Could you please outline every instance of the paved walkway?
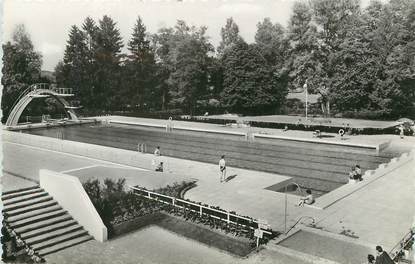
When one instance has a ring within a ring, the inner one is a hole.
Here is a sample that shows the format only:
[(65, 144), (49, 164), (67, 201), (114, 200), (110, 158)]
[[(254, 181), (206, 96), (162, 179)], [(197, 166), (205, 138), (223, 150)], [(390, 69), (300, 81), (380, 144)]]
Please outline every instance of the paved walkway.
[[(314, 209), (309, 207), (300, 208), (295, 206), (298, 201), (298, 196), (287, 194), (288, 212), (288, 221), (287, 226), (293, 225), (299, 217), (306, 215), (316, 218), (318, 226), (335, 233), (341, 233), (343, 229), (350, 230), (362, 240), (376, 244), (381, 244), (388, 248), (393, 246), (412, 224), (412, 216), (415, 208), (413, 201), (414, 188), (411, 169), (414, 164), (408, 164), (399, 171), (394, 172), (372, 183), (325, 210)], [(186, 198), (214, 205), (246, 215), (267, 220), (275, 230), (284, 230), (284, 194), (264, 189), (269, 186), (288, 179), (287, 177), (266, 173), (233, 168), (228, 168), (228, 176), (234, 177), (226, 183), (220, 183), (217, 165), (166, 157), (162, 157), (170, 164), (174, 164), (174, 173), (164, 172), (162, 177), (169, 179), (169, 183), (176, 180), (175, 175), (181, 175), (198, 180), (197, 186), (186, 193)], [(93, 165), (111, 165), (107, 162), (96, 161), (70, 155), (21, 146), (9, 143), (4, 143), (4, 169), (16, 174), (36, 179), (39, 168), (45, 168), (60, 171), (83, 168)], [(143, 182), (137, 176), (137, 184), (145, 187), (146, 182), (153, 181), (148, 179)], [(378, 222), (374, 219), (383, 219)], [(72, 174), (78, 175), (74, 170)]]
[[(198, 242), (182, 237), (176, 234), (156, 226), (151, 226), (140, 230), (108, 241), (104, 243), (100, 243), (96, 241), (91, 241), (64, 250), (46, 257), (46, 260), (48, 264), (123, 264), (181, 264), (185, 263), (194, 264), (238, 264), (306, 264), (311, 262), (302, 261), (294, 257), (276, 253), (274, 250), (263, 250), (246, 258), (240, 258)], [(164, 249), (162, 254), (159, 249)]]
[(89, 159), (85, 157), (78, 157), (73, 155), (46, 150), (12, 143), (4, 142), (3, 145), (4, 156), (3, 161), (3, 170), (5, 174), (3, 181), (4, 190), (7, 190), (26, 187), (36, 184), (39, 180), (39, 169), (47, 169), (57, 171), (78, 177), (83, 182), (92, 179), (99, 179), (102, 181), (107, 178), (115, 180), (122, 178), (126, 179), (126, 186), (134, 186), (138, 185), (151, 189), (156, 189), (176, 182), (189, 181), (189, 177), (173, 173), (166, 177), (162, 174), (144, 169), (132, 167), (94, 159)]
[[(414, 196), (415, 187), (413, 177), (413, 169), (415, 161), (375, 181), (325, 210), (320, 210), (307, 207), (301, 208), (294, 206), (298, 201), (298, 197), (294, 195), (287, 195), (288, 213), (288, 226), (291, 226), (300, 216), (310, 216), (316, 218), (318, 228), (338, 234), (345, 230), (350, 235), (357, 236), (362, 243), (379, 244), (388, 250), (397, 243), (413, 224), (413, 216), (415, 211)], [(232, 168), (228, 168), (228, 175), (231, 179), (225, 183), (220, 183), (217, 165), (166, 157), (167, 163), (174, 165), (175, 172), (167, 172), (160, 175), (172, 181), (176, 181), (175, 174), (185, 178), (194, 178), (198, 180), (198, 186), (186, 193), (186, 198), (214, 205), (243, 214), (257, 218), (266, 219), (274, 229), (284, 230), (284, 194), (266, 190), (264, 188), (282, 181), (287, 180), (287, 177), (273, 174)], [(91, 159), (8, 143), (4, 143), (4, 168), (8, 173), (3, 183), (11, 183), (15, 174), (36, 180), (40, 167), (58, 171), (66, 171), (71, 170), (74, 175), (83, 170), (88, 175), (96, 174), (95, 168), (104, 166), (141, 171), (127, 166), (121, 166), (107, 162)], [(391, 146), (394, 150), (406, 151), (415, 146), (413, 138), (398, 139), (393, 136), (376, 136), (382, 139), (389, 137), (393, 140)], [(266, 263), (268, 257), (259, 255), (254, 256), (260, 262), (246, 262), (249, 263)], [(123, 247), (123, 240), (117, 240), (121, 243), (113, 246), (129, 250), (135, 250), (129, 247)], [(91, 260), (91, 263), (106, 263), (101, 257), (101, 261)], [(121, 258), (110, 263), (126, 263)], [(222, 263), (234, 263), (232, 259), (224, 260)], [(112, 244), (101, 244), (101, 250)], [(151, 178), (147, 178), (147, 184), (153, 182)], [(65, 263), (59, 260), (49, 263)], [(211, 263), (220, 263), (221, 257), (217, 261)], [(28, 183), (20, 180), (22, 185)], [(157, 259), (152, 262), (144, 263), (157, 263)], [(95, 252), (100, 252), (92, 246)], [(89, 263), (87, 262), (72, 262), (76, 263)]]

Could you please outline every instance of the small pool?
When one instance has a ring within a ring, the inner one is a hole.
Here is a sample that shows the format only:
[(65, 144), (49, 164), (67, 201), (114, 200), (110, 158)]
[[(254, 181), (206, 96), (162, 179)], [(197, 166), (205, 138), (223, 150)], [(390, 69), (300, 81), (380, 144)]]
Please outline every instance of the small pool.
[(373, 254), (375, 250), (362, 245), (353, 243), (346, 240), (337, 239), (330, 236), (321, 235), (316, 233), (304, 230), (300, 230), (289, 237), (281, 241), (278, 245), (285, 247), (301, 252), (345, 264), (350, 264), (365, 263), (368, 254)]
[[(280, 183), (277, 183), (277, 184), (269, 186), (264, 189), (277, 192), (285, 193), (298, 196), (306, 196), (306, 187), (301, 187), (301, 189), (299, 189), (297, 185), (291, 184), (290, 183), (286, 184), (286, 187)], [(313, 193), (314, 198), (317, 198), (329, 192), (327, 192), (316, 190), (312, 190), (312, 195)]]

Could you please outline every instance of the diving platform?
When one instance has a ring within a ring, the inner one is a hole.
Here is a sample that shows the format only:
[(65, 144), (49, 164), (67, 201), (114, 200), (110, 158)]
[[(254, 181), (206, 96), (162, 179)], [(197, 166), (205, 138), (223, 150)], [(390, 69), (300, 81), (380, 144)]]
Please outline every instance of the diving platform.
[(66, 109), (66, 113), (69, 119), (74, 121), (78, 120), (74, 110), (81, 108), (78, 106), (71, 106), (65, 98), (74, 96), (73, 88), (59, 87), (55, 84), (43, 83), (36, 83), (27, 88), (19, 97), (15, 102), (10, 113), (8, 118), (6, 122), (6, 127), (11, 127), (18, 126), (18, 122), (22, 113), (27, 106), (33, 99), (38, 98), (44, 98), (53, 97), (60, 104)]

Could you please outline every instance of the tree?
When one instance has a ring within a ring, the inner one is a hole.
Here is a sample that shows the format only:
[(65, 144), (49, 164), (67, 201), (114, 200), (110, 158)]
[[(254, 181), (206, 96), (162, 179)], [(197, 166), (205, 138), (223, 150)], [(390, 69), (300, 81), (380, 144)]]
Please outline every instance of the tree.
[(269, 113), (273, 112), (280, 106), (286, 94), (286, 85), (281, 85), (272, 68), (268, 66), (266, 60), (260, 53), (256, 45), (249, 45), (243, 41), (239, 41), (225, 52), (223, 56), (224, 78), (224, 87), (221, 98), (222, 104), (231, 110), (244, 113)]
[(351, 110), (364, 111), (368, 110), (380, 117), (398, 117), (404, 114), (411, 114), (413, 109), (414, 93), (410, 87), (414, 85), (414, 51), (411, 45), (414, 39), (410, 21), (410, 14), (415, 10), (412, 1), (395, 1), (384, 5), (379, 2), (372, 2), (363, 12), (354, 30), (347, 35), (344, 42), (339, 46), (339, 50), (334, 55), (334, 60), (338, 60), (337, 76), (335, 76), (331, 93), (337, 108), (342, 111)]
[(130, 99), (130, 104), (134, 105), (138, 104), (142, 108), (144, 107), (145, 101), (149, 101), (153, 100), (151, 92), (154, 88), (154, 80), (155, 64), (154, 53), (150, 45), (150, 40), (149, 40), (146, 32), (146, 28), (139, 16), (133, 30), (133, 32), (130, 40), (128, 43), (128, 50), (132, 53), (128, 56), (128, 60), (125, 66), (126, 75), (124, 79), (128, 84), (125, 91), (128, 95)]
[(322, 0), (312, 0), (309, 5), (301, 2), (295, 3), (289, 25), (290, 57), (289, 63), (291, 83), (295, 88), (302, 87), (307, 80), (308, 91), (319, 93), (321, 97), (322, 112), (326, 115), (330, 115), (330, 104), (336, 96), (334, 91), (344, 83), (341, 72), (342, 68), (338, 65), (342, 63), (339, 59), (339, 52), (342, 52), (340, 47), (347, 37), (349, 33), (354, 31), (356, 22), (360, 12), (360, 7), (357, 1), (353, 0), (338, 1)]
[(87, 105), (91, 104), (92, 98), (89, 97), (90, 93), (89, 88), (89, 81), (88, 66), (90, 62), (88, 58), (89, 52), (86, 39), (86, 35), (75, 25), (73, 25), (70, 30), (68, 39), (64, 54), (63, 63), (64, 63), (58, 74), (65, 76), (63, 79), (65, 79), (64, 84), (70, 87), (74, 88), (76, 96), (83, 101), (83, 103)]
[(84, 33), (85, 37), (86, 44), (87, 50), (87, 55), (86, 60), (88, 61), (87, 66), (85, 70), (88, 77), (85, 84), (83, 88), (85, 91), (85, 96), (82, 101), (82, 104), (88, 108), (94, 105), (94, 97), (95, 99), (94, 90), (95, 86), (98, 82), (97, 73), (97, 65), (96, 61), (97, 53), (97, 43), (98, 31), (99, 29), (95, 22), (91, 17), (87, 17), (82, 25), (82, 29)]
[(239, 34), (239, 28), (237, 24), (235, 22), (232, 17), (231, 17), (227, 19), (226, 24), (221, 30), (221, 41), (217, 49), (217, 51), (219, 55), (219, 57), (224, 53), (226, 49), (237, 43), (242, 39)]
[(97, 30), (95, 55), (96, 65), (96, 80), (94, 86), (94, 97), (95, 107), (101, 109), (112, 109), (117, 108), (122, 104), (120, 95), (121, 79), (120, 65), (121, 55), (121, 50), (123, 46), (122, 39), (119, 29), (116, 27), (116, 23), (108, 16), (104, 15), (102, 19), (99, 22), (99, 26)]
[(21, 93), (32, 84), (37, 82), (40, 78), (42, 59), (40, 53), (36, 52), (29, 35), (26, 30), (23, 24), (21, 24), (16, 26), (12, 37), (12, 41), (7, 43), (2, 46), (3, 50), (3, 60), (2, 77), (1, 82), (3, 86), (2, 100), (3, 122), (6, 120), (15, 102)]
[(168, 91), (169, 103), (171, 107), (179, 107), (189, 113), (193, 113), (196, 110), (197, 100), (207, 93), (208, 89), (208, 74), (209, 58), (208, 54), (213, 51), (213, 46), (210, 44), (206, 35), (206, 27), (201, 27), (189, 26), (183, 21), (179, 20), (174, 29), (162, 29), (156, 37), (157, 41), (157, 52), (159, 63), (162, 67), (161, 73), (168, 73), (168, 79), (158, 87), (168, 87)]
[[(415, 2), (406, 0), (393, 0), (382, 6), (374, 6), (370, 9), (369, 20), (371, 23), (374, 34), (370, 36), (372, 50), (378, 59), (376, 80), (371, 98), (372, 104), (372, 108), (381, 110), (386, 114), (391, 116), (398, 117), (404, 115), (413, 115), (414, 106), (413, 103), (415, 98), (414, 94), (415, 76), (414, 72), (415, 42), (415, 37), (413, 33), (415, 28)], [(377, 14), (374, 10), (381, 11)]]
[(269, 65), (276, 66), (278, 63), (280, 66), (285, 63), (287, 47), (287, 42), (285, 38), (285, 31), (283, 27), (279, 24), (273, 24), (269, 18), (265, 18), (262, 22), (257, 23), (257, 31), (255, 35), (255, 41), (261, 53), (267, 61)]

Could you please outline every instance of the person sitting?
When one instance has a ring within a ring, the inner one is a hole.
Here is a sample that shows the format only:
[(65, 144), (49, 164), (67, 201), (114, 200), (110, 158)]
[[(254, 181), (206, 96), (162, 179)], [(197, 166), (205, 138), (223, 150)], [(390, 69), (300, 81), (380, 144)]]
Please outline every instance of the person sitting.
[(161, 156), (160, 146), (157, 146), (154, 152), (154, 155), (157, 156)]
[(163, 172), (163, 162), (160, 162), (157, 166), (155, 170), (155, 171), (159, 172)]
[(362, 178), (362, 174), (361, 169), (359, 165), (356, 165), (355, 167), (354, 174), (354, 178), (356, 181), (360, 181), (364, 180)]
[(300, 198), (300, 200), (298, 206), (304, 206), (304, 204), (312, 205), (310, 204), (314, 203), (314, 198), (310, 189), (308, 189), (306, 190), (307, 196)]

